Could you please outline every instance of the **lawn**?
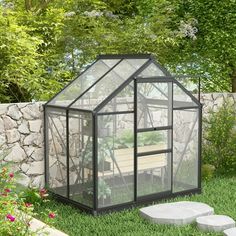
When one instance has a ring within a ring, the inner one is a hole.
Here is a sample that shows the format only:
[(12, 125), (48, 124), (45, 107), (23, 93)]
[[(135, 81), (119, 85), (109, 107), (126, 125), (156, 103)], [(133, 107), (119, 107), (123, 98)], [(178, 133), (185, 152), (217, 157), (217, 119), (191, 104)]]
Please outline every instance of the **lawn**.
[[(111, 213), (109, 214), (96, 217), (86, 214), (75, 208), (67, 205), (62, 204), (52, 200), (50, 203), (47, 203), (35, 210), (39, 213), (46, 208), (50, 208), (53, 211), (57, 211), (57, 217), (55, 220), (55, 227), (63, 231), (71, 236), (86, 235), (99, 235), (103, 236), (110, 235), (114, 236), (117, 235), (145, 235), (184, 236), (184, 235), (188, 236), (195, 235), (193, 236), (204, 235), (221, 235), (223, 234), (211, 233), (203, 233), (198, 230), (194, 224), (183, 227), (168, 226), (151, 224), (139, 216), (138, 208), (133, 209), (120, 212)], [(178, 201), (183, 200), (200, 201), (208, 204), (214, 208), (216, 214), (225, 214), (235, 219), (236, 221), (236, 177), (219, 177), (207, 182), (203, 183), (203, 194), (186, 197), (179, 197), (168, 201)], [(43, 216), (38, 215), (39, 219), (43, 220)]]

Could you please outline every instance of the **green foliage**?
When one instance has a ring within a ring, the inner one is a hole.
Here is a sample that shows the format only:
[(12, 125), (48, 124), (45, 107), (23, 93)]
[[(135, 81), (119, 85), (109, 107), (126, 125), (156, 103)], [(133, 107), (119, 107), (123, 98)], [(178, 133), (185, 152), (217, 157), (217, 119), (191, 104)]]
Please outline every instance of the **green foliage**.
[(204, 131), (203, 136), (204, 140), (203, 147), (203, 163), (213, 165), (216, 169), (216, 173), (225, 174), (236, 173), (236, 129), (235, 131), (236, 123), (236, 114), (235, 109), (231, 103), (226, 102), (215, 112), (212, 111), (210, 115), (206, 119), (204, 123)]
[(46, 190), (44, 189), (39, 190), (38, 188), (34, 187), (27, 187), (29, 188), (25, 188), (19, 195), (21, 199), (22, 198), (25, 203), (30, 203), (36, 205), (42, 204), (43, 202), (47, 201), (46, 198), (48, 195), (47, 193), (46, 195)]
[[(156, 56), (161, 63), (176, 73), (199, 74), (208, 77), (202, 80), (202, 87), (204, 91), (229, 91), (231, 86), (231, 76), (236, 73), (235, 56), (236, 58), (235, 21), (231, 14), (225, 14), (235, 8), (235, 3), (229, 0), (220, 2), (215, 0), (208, 1), (207, 5), (202, 1), (195, 1), (189, 0), (184, 2), (179, 0), (172, 1), (164, 0), (159, 1), (151, 0), (138, 1), (130, 0), (81, 0), (77, 1), (65, 0), (54, 1), (50, 0), (45, 1), (37, 0), (15, 1), (5, 0), (0, 2), (0, 22), (2, 26), (0, 30), (0, 77), (1, 81), (0, 90), (0, 102), (11, 102), (37, 100), (47, 100), (78, 74), (83, 66), (91, 62), (98, 54), (111, 53), (151, 53)], [(188, 32), (196, 28), (197, 32), (192, 35)]]
[(232, 79), (236, 69), (236, 19), (232, 11), (236, 6), (236, 2), (230, 0), (220, 1), (214, 0), (204, 1), (186, 0), (188, 1), (177, 0), (175, 3), (175, 13), (172, 19), (172, 28), (177, 30), (179, 39), (177, 43), (178, 47), (173, 48), (173, 64), (175, 64), (174, 59), (178, 62), (182, 62), (182, 69), (187, 69), (187, 73), (201, 75), (206, 77), (203, 81), (205, 91), (231, 91)]
[(207, 164), (203, 164), (202, 167), (202, 171), (201, 169), (202, 173), (202, 179), (204, 180), (208, 180), (212, 179), (214, 175), (215, 167), (213, 165)]
[[(17, 235), (21, 236), (36, 235), (36, 233), (31, 232), (29, 229), (29, 223), (31, 219), (30, 215), (33, 215), (33, 207), (27, 207), (20, 197), (16, 194), (15, 189), (16, 187), (13, 173), (11, 173), (7, 167), (2, 167), (0, 170), (0, 235)], [(28, 216), (25, 215), (27, 212)]]
[[(5, 0), (0, 3), (0, 21), (2, 26), (0, 30), (0, 36), (1, 58), (0, 62), (1, 68), (0, 77), (2, 82), (0, 88), (1, 95), (0, 102), (11, 102), (37, 100), (46, 100), (59, 90), (80, 71), (81, 66), (93, 61), (97, 55), (103, 53), (120, 53), (151, 52), (156, 55), (161, 59), (166, 55), (165, 50), (174, 42), (169, 30), (165, 27), (165, 23), (171, 13), (165, 9), (165, 0), (152, 5), (153, 1), (146, 1), (145, 4), (140, 1), (116, 1), (112, 0), (106, 1), (99, 0), (61, 1), (54, 2), (50, 0), (44, 1), (39, 0), (22, 2), (18, 0), (11, 4), (11, 1)], [(144, 7), (150, 15), (146, 17)], [(158, 16), (154, 13), (158, 10)]]
[[(120, 235), (142, 235), (149, 236), (147, 235), (166, 236), (201, 236), (205, 235), (212, 236), (221, 236), (223, 233), (210, 232), (206, 233), (202, 232), (193, 224), (181, 227), (175, 227), (166, 225), (152, 224), (140, 217), (139, 210), (142, 206), (123, 211), (103, 215), (96, 217), (83, 213), (77, 209), (69, 205), (67, 205), (54, 201), (52, 201), (36, 208), (38, 212), (44, 211), (45, 208), (49, 207), (53, 210), (58, 212), (58, 216), (55, 220), (55, 227), (63, 231), (71, 236), (84, 235), (92, 235), (96, 234), (97, 236)], [(204, 202), (214, 208), (217, 214), (224, 214), (236, 219), (236, 184), (235, 186), (236, 177), (219, 177), (203, 183), (203, 192), (200, 194), (176, 198), (162, 201), (163, 202), (190, 201)], [(44, 216), (39, 215), (41, 220), (45, 220)], [(153, 204), (161, 203), (158, 201)]]
[(105, 199), (106, 199), (111, 196), (111, 190), (109, 186), (105, 181), (106, 180), (104, 180), (100, 178), (98, 182), (98, 199), (102, 198)]
[[(138, 146), (140, 147), (144, 146), (153, 145), (160, 143), (164, 141), (164, 139), (163, 135), (159, 132), (143, 132), (138, 135)], [(134, 132), (130, 130), (126, 130), (114, 140), (117, 149), (118, 148), (129, 148), (134, 146)]]

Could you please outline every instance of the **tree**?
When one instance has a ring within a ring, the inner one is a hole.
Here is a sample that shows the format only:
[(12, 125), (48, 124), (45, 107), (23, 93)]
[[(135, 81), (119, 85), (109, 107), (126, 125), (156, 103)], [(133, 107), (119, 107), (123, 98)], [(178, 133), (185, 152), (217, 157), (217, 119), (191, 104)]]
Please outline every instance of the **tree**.
[[(214, 0), (205, 1), (201, 0), (196, 1), (190, 0), (183, 1), (181, 0), (177, 0), (174, 17), (172, 20), (172, 27), (180, 29), (179, 30), (180, 35), (178, 43), (178, 47), (174, 49), (174, 55), (178, 55), (178, 61), (181, 61), (186, 64), (190, 62), (193, 66), (192, 69), (195, 70), (193, 67), (197, 67), (207, 75), (209, 80), (216, 84), (218, 84), (221, 89), (229, 91), (236, 92), (236, 17), (234, 9), (236, 8), (236, 2), (229, 0), (220, 1)], [(190, 33), (192, 28), (196, 28), (194, 35)]]
[[(175, 41), (173, 35), (166, 26), (172, 12), (170, 3), (165, 0), (160, 1), (148, 0), (142, 1), (126, 0), (81, 0), (77, 1), (69, 0), (64, 1), (36, 0), (14, 1), (14, 5), (9, 1), (5, 0), (1, 9), (2, 16), (2, 21), (5, 22), (5, 28), (1, 29), (3, 33), (1, 40), (2, 47), (5, 47), (2, 58), (2, 64), (1, 77), (4, 82), (1, 87), (3, 95), (1, 99), (2, 102), (10, 101), (47, 100), (56, 92), (60, 89), (79, 72), (82, 66), (91, 62), (98, 54), (109, 53), (151, 53), (157, 56), (162, 63), (166, 62), (166, 52)], [(19, 88), (15, 91), (9, 92), (12, 87)], [(18, 64), (19, 56), (24, 65)], [(14, 40), (6, 40), (11, 34)], [(23, 34), (17, 34), (20, 30)]]

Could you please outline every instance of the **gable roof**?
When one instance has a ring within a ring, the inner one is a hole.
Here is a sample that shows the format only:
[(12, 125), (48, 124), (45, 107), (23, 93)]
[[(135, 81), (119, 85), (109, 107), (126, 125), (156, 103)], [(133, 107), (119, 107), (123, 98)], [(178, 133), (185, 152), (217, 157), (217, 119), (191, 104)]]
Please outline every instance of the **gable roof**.
[(171, 76), (169, 72), (159, 64), (155, 60), (151, 54), (117, 54), (115, 55), (111, 54), (109, 55), (99, 55), (96, 60), (62, 90), (46, 103), (46, 105), (62, 108), (69, 108), (86, 111), (99, 111), (104, 106), (126, 86), (132, 81), (134, 77), (148, 77), (167, 76)]

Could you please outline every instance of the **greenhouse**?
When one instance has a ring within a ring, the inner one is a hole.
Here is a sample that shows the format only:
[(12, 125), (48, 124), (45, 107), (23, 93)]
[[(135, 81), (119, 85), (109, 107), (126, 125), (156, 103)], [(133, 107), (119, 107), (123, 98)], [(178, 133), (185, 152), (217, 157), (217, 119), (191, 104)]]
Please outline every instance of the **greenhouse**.
[(45, 161), (45, 175), (46, 185), (56, 198), (62, 201), (76, 205), (81, 209), (96, 215), (106, 211), (117, 210), (156, 200), (184, 194), (200, 193), (201, 189), (201, 113), (202, 107), (197, 94), (191, 92), (174, 76), (165, 69), (149, 54), (138, 54), (136, 55), (101, 55), (76, 78), (44, 105)]

